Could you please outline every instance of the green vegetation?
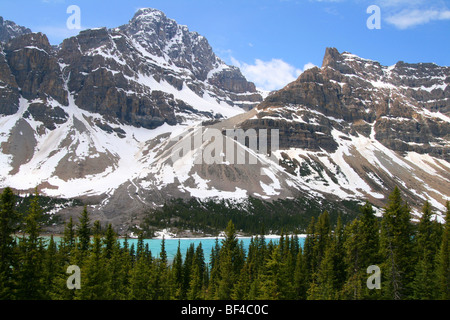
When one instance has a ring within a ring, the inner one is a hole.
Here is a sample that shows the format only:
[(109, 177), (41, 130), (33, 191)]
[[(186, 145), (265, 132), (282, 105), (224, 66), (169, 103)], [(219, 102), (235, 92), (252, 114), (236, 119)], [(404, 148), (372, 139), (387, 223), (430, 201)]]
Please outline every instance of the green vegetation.
[[(76, 207), (83, 206), (83, 204), (80, 200), (76, 199), (72, 199), (54, 198), (41, 195), (37, 194), (37, 201), (39, 205), (43, 210), (43, 214), (40, 218), (43, 226), (49, 226), (53, 224), (61, 223), (58, 216), (51, 213), (55, 210), (63, 208), (72, 207)], [(16, 203), (15, 209), (18, 214), (22, 215), (26, 215), (29, 207), (31, 203), (36, 196), (35, 194), (23, 196), (14, 195)]]
[(284, 233), (305, 233), (311, 217), (318, 217), (324, 209), (329, 212), (331, 225), (335, 225), (339, 215), (344, 223), (351, 221), (358, 215), (359, 210), (357, 201), (343, 201), (338, 204), (334, 204), (325, 202), (321, 203), (310, 199), (281, 199), (270, 202), (250, 197), (246, 203), (233, 203), (224, 199), (218, 202), (212, 200), (204, 201), (193, 198), (187, 201), (177, 199), (169, 201), (161, 208), (152, 210), (148, 213), (143, 226), (146, 236), (151, 237), (154, 229), (161, 229), (169, 227), (174, 227), (183, 230), (200, 230), (206, 233), (215, 235), (224, 230), (230, 220), (234, 223), (236, 230), (252, 235), (260, 233), (262, 229), (277, 234)]
[[(164, 239), (159, 256), (153, 256), (144, 242), (144, 235), (140, 233), (137, 245), (120, 244), (110, 224), (102, 231), (99, 221), (92, 222), (86, 209), (82, 210), (77, 226), (70, 220), (66, 225), (62, 241), (57, 245), (52, 238), (46, 242), (39, 236), (43, 211), (36, 195), (31, 199), (25, 218), (16, 212), (16, 197), (7, 187), (0, 196), (0, 299), (7, 300), (23, 299), (88, 300), (214, 300), (278, 299), (287, 300), (382, 299), (386, 300), (409, 299), (450, 299), (450, 263), (449, 256), (450, 205), (447, 201), (446, 224), (441, 224), (431, 219), (432, 212), (428, 201), (423, 205), (423, 215), (417, 226), (411, 223), (409, 206), (402, 200), (399, 190), (395, 189), (390, 196), (381, 220), (375, 217), (372, 206), (368, 203), (360, 207), (358, 216), (345, 222), (340, 214), (333, 224), (329, 211), (325, 210), (317, 216), (311, 215), (304, 244), (300, 246), (297, 236), (282, 234), (278, 242), (267, 241), (263, 235), (253, 237), (246, 251), (236, 235), (236, 226), (230, 219), (226, 226), (224, 239), (216, 243), (207, 262), (201, 245), (191, 245), (183, 258), (179, 247), (173, 263), (168, 263)], [(367, 267), (377, 265), (381, 271), (381, 289), (369, 289), (367, 285)], [(74, 265), (80, 268), (81, 289), (67, 289), (68, 267)], [(20, 227), (28, 234), (15, 241), (14, 234)]]

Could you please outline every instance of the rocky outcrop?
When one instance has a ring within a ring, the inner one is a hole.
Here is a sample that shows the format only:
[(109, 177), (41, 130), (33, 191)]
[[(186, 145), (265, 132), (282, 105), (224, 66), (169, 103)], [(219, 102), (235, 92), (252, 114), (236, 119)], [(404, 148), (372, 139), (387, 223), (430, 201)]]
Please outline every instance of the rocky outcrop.
[(9, 68), (16, 81), (20, 94), (27, 100), (52, 98), (62, 105), (68, 105), (68, 94), (64, 87), (64, 83), (61, 74), (60, 67), (47, 38), (43, 33), (33, 33), (15, 38), (9, 42), (4, 49)]
[[(19, 98), (20, 98), (18, 86), (15, 78), (11, 71), (5, 56), (2, 50), (0, 50), (0, 107), (0, 115), (10, 115), (14, 114), (18, 111), (19, 107)], [(0, 44), (0, 49), (2, 48)]]
[[(279, 91), (271, 95), (257, 107), (261, 112), (257, 115), (261, 120), (268, 117), (280, 117), (286, 120), (280, 127), (283, 134), (290, 135), (285, 127), (298, 126), (298, 121), (304, 126), (309, 126), (310, 136), (305, 135), (303, 139), (292, 145), (315, 150), (322, 148), (332, 151), (337, 146), (324, 137), (332, 138), (330, 134), (333, 127), (349, 132), (358, 133), (368, 137), (372, 132), (377, 140), (387, 147), (400, 152), (414, 151), (423, 154), (430, 154), (448, 160), (450, 159), (449, 130), (448, 118), (450, 105), (450, 68), (438, 66), (430, 63), (410, 64), (399, 62), (394, 66), (386, 67), (375, 61), (361, 58), (347, 52), (341, 54), (334, 48), (327, 48), (324, 56), (322, 68), (315, 68), (305, 71), (298, 79)], [(327, 141), (315, 143), (308, 142), (316, 131), (321, 137), (313, 137), (317, 141)], [(286, 106), (290, 106), (297, 110), (287, 117)], [(294, 125), (287, 120), (295, 118)], [(324, 130), (321, 126), (326, 126), (329, 130)], [(283, 139), (289, 141), (289, 137)]]
[[(82, 31), (78, 36), (66, 39), (62, 44), (57, 58), (65, 64), (64, 73), (68, 80), (68, 90), (74, 94), (76, 104), (82, 109), (99, 113), (111, 119), (116, 119), (122, 122), (151, 129), (166, 123), (171, 125), (182, 122), (188, 118), (209, 116), (213, 119), (224, 116), (221, 111), (212, 109), (206, 113), (193, 103), (207, 95), (215, 99), (217, 103), (224, 102), (231, 106), (250, 108), (263, 100), (254, 85), (246, 80), (237, 68), (226, 66), (213, 52), (206, 39), (195, 32), (190, 32), (186, 26), (180, 26), (173, 20), (169, 19), (160, 11), (152, 9), (140, 9), (128, 24), (111, 30), (104, 28)], [(177, 92), (188, 91), (191, 98), (183, 99), (186, 95), (180, 92), (180, 99)]]
[(33, 32), (28, 28), (21, 26), (18, 25), (11, 21), (5, 20), (0, 15), (0, 43), (6, 43), (10, 40), (16, 37), (26, 34)]

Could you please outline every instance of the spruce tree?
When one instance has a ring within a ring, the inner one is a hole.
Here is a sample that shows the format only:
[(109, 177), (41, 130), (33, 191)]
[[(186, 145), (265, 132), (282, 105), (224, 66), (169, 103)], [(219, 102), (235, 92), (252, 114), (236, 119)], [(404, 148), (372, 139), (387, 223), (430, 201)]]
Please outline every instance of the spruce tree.
[(62, 242), (65, 249), (69, 252), (71, 252), (74, 248), (76, 244), (75, 233), (73, 221), (72, 217), (70, 217), (68, 222), (65, 227), (63, 235), (63, 242)]
[(15, 209), (16, 203), (15, 196), (10, 188), (5, 188), (0, 197), (0, 300), (12, 299), (13, 295), (13, 288), (14, 284), (13, 282), (12, 271), (16, 263), (16, 255), (14, 253), (15, 243), (14, 234), (18, 229), (19, 219), (19, 215)]
[(34, 300), (43, 299), (45, 295), (43, 272), (43, 265), (44, 259), (42, 242), (40, 236), (41, 227), (40, 222), (42, 218), (43, 211), (39, 203), (39, 195), (36, 187), (35, 194), (31, 199), (27, 214), (25, 218), (24, 235), (20, 244), (21, 262), (17, 271), (17, 280), (18, 284), (17, 293), (17, 299)]
[(438, 299), (450, 300), (450, 236), (450, 203), (448, 200), (446, 203), (446, 212), (444, 228), (443, 234), (437, 259), (436, 274), (438, 290)]
[(110, 259), (112, 257), (114, 249), (115, 249), (117, 240), (117, 236), (113, 229), (111, 224), (108, 224), (107, 230), (106, 230), (104, 242), (105, 248), (105, 255), (106, 259)]
[(92, 246), (84, 266), (81, 270), (82, 288), (78, 293), (81, 300), (106, 300), (110, 298), (110, 294), (108, 285), (109, 281), (109, 269), (108, 271), (106, 260), (103, 254), (102, 243), (99, 226), (99, 223), (96, 223), (97, 228), (94, 228), (94, 233)]
[(310, 294), (308, 299), (313, 300), (333, 300), (337, 298), (337, 291), (335, 287), (336, 280), (335, 271), (334, 264), (335, 266), (335, 247), (334, 243), (330, 243), (326, 248), (317, 273), (315, 282), (317, 287)]
[(44, 278), (43, 283), (45, 290), (45, 299), (50, 299), (50, 292), (60, 267), (62, 264), (59, 253), (58, 252), (57, 245), (54, 240), (53, 235), (51, 235), (47, 248), (44, 252), (44, 259), (43, 268), (44, 266), (43, 274)]
[(309, 284), (312, 280), (312, 275), (316, 272), (317, 268), (317, 260), (315, 248), (316, 246), (316, 238), (315, 225), (316, 225), (314, 217), (312, 217), (307, 229), (306, 233), (307, 233), (304, 244), (304, 261), (306, 278), (306, 282)]
[(373, 265), (379, 265), (381, 261), (380, 252), (380, 229), (379, 224), (372, 206), (368, 201), (360, 209), (360, 213), (359, 217), (360, 223), (358, 229), (359, 253), (360, 278), (363, 284), (362, 297), (364, 299), (378, 299), (380, 296), (380, 290), (370, 290), (367, 288), (366, 281), (368, 276), (367, 272), (367, 268)]
[(217, 285), (216, 298), (220, 300), (227, 300), (231, 299), (231, 295), (234, 284), (237, 276), (240, 272), (238, 260), (239, 250), (238, 243), (233, 222), (230, 220), (225, 231), (225, 237), (222, 242), (222, 246), (219, 253), (219, 279)]
[(130, 281), (129, 300), (149, 300), (153, 293), (149, 290), (150, 276), (152, 269), (152, 267), (145, 255), (142, 254), (138, 255), (130, 273)]
[(345, 250), (345, 255), (344, 260), (346, 267), (346, 275), (347, 273), (346, 281), (341, 291), (341, 296), (343, 299), (356, 300), (362, 299), (363, 295), (363, 290), (364, 268), (365, 264), (362, 261), (366, 258), (362, 256), (362, 249), (363, 243), (361, 238), (362, 234), (361, 230), (362, 226), (361, 220), (355, 219), (345, 227), (345, 242), (344, 246)]
[(261, 299), (268, 300), (277, 300), (282, 298), (282, 292), (281, 294), (282, 286), (286, 284), (282, 281), (284, 280), (280, 272), (283, 269), (282, 266), (280, 250), (280, 246), (275, 246), (270, 257), (267, 261), (264, 273), (260, 275), (260, 285)]
[(192, 273), (188, 291), (187, 294), (187, 299), (192, 300), (197, 300), (204, 299), (204, 282), (205, 278), (204, 277), (205, 269), (204, 256), (202, 247), (201, 242), (196, 248), (194, 257), (192, 261), (191, 273)]
[(413, 285), (414, 291), (414, 299), (432, 299), (436, 298), (436, 293), (438, 290), (434, 275), (435, 275), (435, 257), (438, 251), (438, 244), (435, 238), (439, 232), (436, 231), (435, 222), (431, 221), (432, 214), (430, 202), (426, 201), (422, 210), (422, 216), (418, 225), (417, 240), (417, 244), (416, 249), (418, 258), (418, 262), (415, 269), (415, 277)]
[(307, 270), (305, 261), (302, 250), (300, 247), (297, 257), (294, 274), (294, 285), (293, 285), (295, 293), (297, 299), (304, 300), (306, 299), (307, 295), (306, 295), (308, 287), (308, 281), (307, 283), (308, 275), (306, 274)]
[(385, 210), (381, 224), (381, 237), (380, 241), (382, 258), (384, 261), (381, 268), (384, 281), (382, 285), (382, 289), (387, 299), (406, 299), (411, 297), (411, 288), (413, 279), (414, 271), (413, 238), (412, 226), (410, 220), (410, 210), (408, 205), (404, 203), (401, 197), (400, 190), (396, 187), (393, 192), (389, 195), (389, 200)]
[(86, 254), (89, 249), (90, 245), (91, 228), (90, 223), (90, 219), (89, 214), (87, 210), (87, 206), (84, 206), (83, 210), (80, 217), (77, 232), (79, 240), (79, 249), (82, 254)]
[(183, 283), (183, 265), (180, 240), (179, 239), (178, 244), (177, 251), (175, 255), (171, 270), (172, 272), (172, 276), (174, 283), (174, 291), (175, 289), (174, 296), (176, 300), (181, 299), (182, 295)]

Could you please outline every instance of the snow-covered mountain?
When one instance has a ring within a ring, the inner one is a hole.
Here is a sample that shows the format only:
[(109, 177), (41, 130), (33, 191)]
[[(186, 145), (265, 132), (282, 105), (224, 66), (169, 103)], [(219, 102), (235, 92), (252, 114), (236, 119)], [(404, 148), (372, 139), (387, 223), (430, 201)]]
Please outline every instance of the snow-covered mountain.
[(386, 204), (387, 194), (396, 186), (400, 187), (408, 201), (417, 210), (427, 198), (438, 210), (445, 210), (444, 205), (450, 196), (450, 85), (450, 67), (441, 67), (431, 63), (409, 64), (402, 62), (386, 67), (375, 61), (361, 58), (348, 52), (340, 53), (335, 48), (327, 48), (322, 67), (305, 71), (297, 80), (270, 96), (256, 108), (256, 115), (241, 123), (241, 128), (280, 128), (280, 149), (277, 153), (280, 163), (297, 182), (300, 188), (341, 198), (366, 198), (378, 205)]
[[(79, 198), (92, 205), (96, 218), (118, 225), (132, 224), (131, 220), (148, 207), (158, 206), (170, 198), (226, 198), (240, 201), (250, 196), (266, 199), (305, 197), (338, 201), (345, 199), (367, 199), (382, 207), (394, 185), (399, 185), (416, 211), (426, 198), (440, 211), (450, 195), (450, 156), (449, 152), (450, 116), (450, 68), (429, 64), (408, 64), (400, 62), (390, 67), (330, 48), (326, 50), (323, 67), (306, 70), (298, 79), (279, 91), (272, 93), (262, 102), (261, 94), (242, 75), (238, 68), (227, 65), (215, 55), (205, 38), (170, 19), (157, 9), (140, 9), (128, 24), (110, 30), (103, 28), (86, 30), (53, 48), (44, 34), (28, 33), (14, 37), (3, 46), (0, 55), (0, 188), (9, 186), (20, 192), (32, 192), (37, 185), (41, 193), (52, 197)], [(268, 149), (224, 135), (227, 129), (258, 133), (258, 142), (264, 141), (262, 133), (267, 133)], [(223, 155), (231, 148), (238, 154), (250, 154), (255, 163), (232, 164)], [(273, 148), (271, 130), (279, 131), (279, 148)], [(204, 161), (205, 152), (216, 159), (215, 163)], [(223, 149), (212, 148), (217, 145), (229, 146)], [(186, 144), (191, 148), (180, 151)]]
[(21, 26), (18, 25), (13, 22), (8, 20), (4, 20), (0, 15), (0, 43), (5, 43), (9, 41), (10, 39), (32, 32), (31, 30), (25, 27)]
[[(19, 34), (6, 43), (0, 55), (0, 100), (2, 157), (2, 185), (9, 185), (19, 190), (40, 186), (44, 193), (57, 196), (73, 196), (89, 194), (102, 194), (108, 189), (113, 189), (131, 177), (130, 166), (135, 167), (136, 155), (145, 143), (159, 134), (170, 132), (191, 124), (207, 121), (214, 121), (239, 114), (261, 102), (262, 98), (252, 83), (247, 82), (238, 69), (227, 65), (215, 55), (205, 38), (168, 18), (162, 12), (152, 9), (140, 9), (128, 24), (111, 30), (103, 28), (82, 31), (78, 36), (67, 39), (56, 49), (50, 45), (46, 36), (40, 33)], [(83, 179), (100, 182), (102, 191), (93, 185), (89, 186)], [(116, 177), (121, 170), (125, 170), (120, 178)], [(108, 181), (98, 178), (108, 176)]]

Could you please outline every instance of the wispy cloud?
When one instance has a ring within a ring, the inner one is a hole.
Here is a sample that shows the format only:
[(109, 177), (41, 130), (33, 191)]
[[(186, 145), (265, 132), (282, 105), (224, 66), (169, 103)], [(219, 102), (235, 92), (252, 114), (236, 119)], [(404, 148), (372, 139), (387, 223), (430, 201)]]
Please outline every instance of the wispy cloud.
[[(388, 24), (392, 25), (401, 30), (403, 30), (436, 21), (450, 20), (450, 10), (447, 6), (446, 2), (441, 0), (308, 0), (310, 1), (328, 3), (345, 3), (358, 2), (356, 3), (366, 2), (368, 6), (374, 4), (381, 7), (382, 11), (382, 17)], [(333, 8), (334, 11), (326, 11), (330, 14), (336, 12), (336, 8)], [(325, 9), (328, 10), (329, 6)]]
[(420, 25), (426, 24), (432, 21), (446, 20), (450, 20), (450, 10), (419, 10), (421, 9), (407, 10), (407, 9), (395, 14), (394, 14), (386, 18), (385, 20), (399, 29), (407, 29), (415, 26)]
[(306, 64), (302, 70), (280, 59), (272, 59), (269, 61), (265, 61), (258, 59), (255, 60), (253, 64), (249, 64), (238, 61), (231, 56), (231, 60), (234, 65), (240, 68), (244, 76), (250, 81), (255, 83), (258, 88), (267, 91), (271, 91), (281, 89), (289, 83), (297, 79), (300, 74), (305, 70), (314, 67), (315, 65), (311, 63)]

